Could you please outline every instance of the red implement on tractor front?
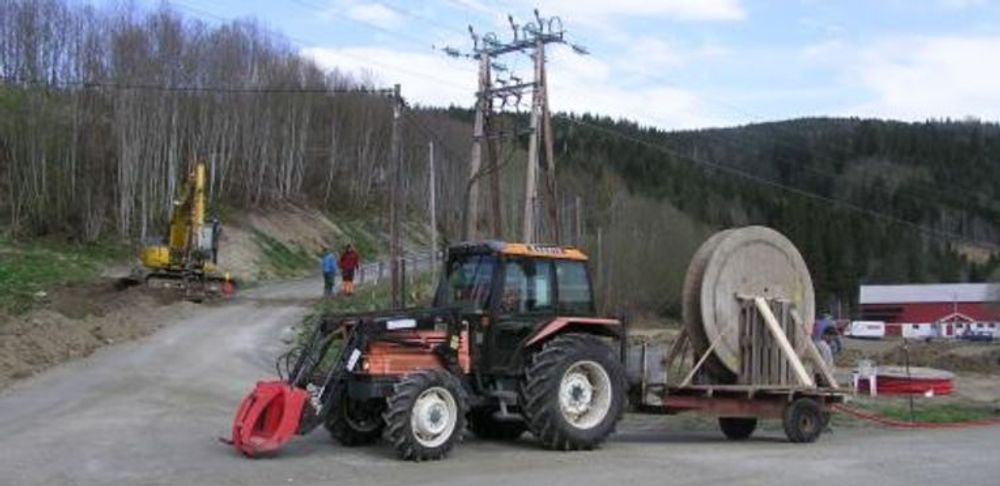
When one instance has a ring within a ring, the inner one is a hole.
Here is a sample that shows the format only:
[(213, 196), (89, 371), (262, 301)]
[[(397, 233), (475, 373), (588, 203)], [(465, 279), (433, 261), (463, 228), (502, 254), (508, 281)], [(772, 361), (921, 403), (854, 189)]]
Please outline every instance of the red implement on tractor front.
[(256, 387), (242, 402), (236, 415), (232, 430), (232, 445), (239, 451), (248, 456), (254, 456), (276, 450), (292, 439), (299, 431), (304, 406), (310, 395), (304, 390), (293, 387), (284, 381), (259, 381)]
[[(337, 353), (342, 349), (354, 350), (361, 344), (353, 332), (346, 332), (349, 328), (340, 322), (334, 324), (320, 323), (309, 341), (293, 349), (279, 358), (277, 368), (281, 380), (258, 381), (255, 388), (242, 400), (234, 420), (231, 439), (226, 441), (244, 455), (251, 457), (277, 450), (297, 435), (306, 434), (322, 422), (339, 400), (329, 400), (346, 375), (357, 363), (350, 360), (351, 353)], [(328, 353), (335, 356), (327, 357)]]

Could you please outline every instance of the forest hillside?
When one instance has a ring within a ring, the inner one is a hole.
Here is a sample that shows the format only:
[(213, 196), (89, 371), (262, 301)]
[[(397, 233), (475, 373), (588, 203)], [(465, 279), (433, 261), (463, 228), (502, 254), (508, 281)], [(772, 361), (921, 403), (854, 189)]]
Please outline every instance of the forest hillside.
[[(161, 235), (181, 176), (196, 159), (208, 163), (212, 212), (226, 217), (291, 204), (337, 218), (344, 214), (376, 224), (386, 218), (392, 108), (381, 81), (362, 75), (324, 70), (275, 33), (248, 19), (213, 26), (164, 6), (149, 12), (128, 6), (101, 9), (59, 0), (3, 0), (0, 11), (0, 229), (12, 242), (57, 237), (81, 246), (111, 241), (133, 245)], [(590, 115), (557, 115), (554, 138), (560, 178), (559, 206), (567, 242), (583, 245), (594, 256), (592, 266), (604, 310), (628, 309), (675, 316), (683, 272), (693, 251), (715, 228), (764, 223), (785, 233), (800, 247), (813, 273), (821, 309), (848, 312), (862, 282), (982, 281), (1000, 268), (1000, 125), (986, 122), (942, 120), (914, 123), (875, 120), (814, 118), (696, 131), (670, 132)], [(402, 112), (403, 196), (410, 220), (426, 221), (430, 180), (437, 187), (439, 228), (445, 243), (462, 238), (473, 117), (469, 108), (409, 107)], [(526, 137), (500, 145), (494, 170), (501, 172), (503, 231), (489, 236), (517, 239)], [(437, 169), (431, 178), (427, 162), (429, 142), (436, 145)], [(523, 115), (511, 114), (498, 121), (513, 126), (524, 122)], [(486, 215), (476, 215), (480, 228), (490, 227)], [(492, 195), (486, 189), (481, 207), (487, 208)], [(577, 199), (582, 223), (576, 229)]]

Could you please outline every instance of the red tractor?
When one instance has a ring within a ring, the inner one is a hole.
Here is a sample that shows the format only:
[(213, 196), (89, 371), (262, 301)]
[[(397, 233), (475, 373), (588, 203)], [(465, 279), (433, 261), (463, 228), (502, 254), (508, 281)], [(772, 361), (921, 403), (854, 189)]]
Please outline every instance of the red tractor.
[(275, 450), (292, 438), (323, 424), (335, 439), (347, 446), (370, 444), (384, 437), (404, 460), (442, 459), (460, 439), (467, 425), (478, 437), (489, 439), (515, 439), (528, 430), (546, 447), (562, 450), (592, 449), (611, 435), (624, 410), (628, 386), (622, 363), (626, 340), (622, 321), (597, 317), (585, 255), (576, 248), (492, 242), (461, 244), (450, 249), (432, 308), (326, 317), (316, 326), (311, 338), (278, 361), (281, 380), (262, 382), (241, 404), (232, 431), (232, 444), (248, 457)]

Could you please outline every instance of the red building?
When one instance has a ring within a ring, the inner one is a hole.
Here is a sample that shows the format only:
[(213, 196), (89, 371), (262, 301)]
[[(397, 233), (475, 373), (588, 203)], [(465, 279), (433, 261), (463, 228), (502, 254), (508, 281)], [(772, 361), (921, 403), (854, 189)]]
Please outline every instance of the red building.
[(1000, 338), (1000, 284), (919, 284), (915, 285), (881, 285), (861, 286), (859, 300), (863, 321), (885, 321), (885, 336), (928, 337), (953, 337), (969, 330), (980, 332), (990, 332)]

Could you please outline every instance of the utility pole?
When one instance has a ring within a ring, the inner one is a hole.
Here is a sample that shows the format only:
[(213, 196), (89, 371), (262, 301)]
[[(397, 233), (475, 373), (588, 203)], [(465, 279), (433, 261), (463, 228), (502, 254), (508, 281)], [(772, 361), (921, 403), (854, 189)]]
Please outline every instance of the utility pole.
[[(503, 237), (502, 206), (498, 158), (493, 143), (507, 136), (513, 138), (524, 134), (516, 128), (509, 134), (499, 133), (492, 122), (494, 100), (499, 100), (501, 113), (506, 106), (519, 107), (522, 96), (531, 90), (532, 96), (528, 159), (524, 184), (525, 192), (521, 225), (523, 242), (534, 242), (542, 238), (558, 244), (561, 238), (555, 170), (554, 141), (548, 98), (545, 45), (555, 43), (568, 44), (577, 54), (588, 54), (583, 47), (567, 42), (560, 17), (542, 18), (535, 9), (533, 20), (520, 26), (508, 15), (512, 36), (510, 41), (502, 42), (495, 33), (479, 35), (469, 26), (474, 46), (471, 54), (464, 54), (457, 49), (449, 47), (443, 49), (446, 54), (453, 57), (466, 57), (478, 60), (479, 72), (475, 123), (466, 207), (464, 236), (469, 239), (478, 237), (480, 210), (479, 179), (484, 169), (491, 171), (493, 237)], [(534, 62), (534, 80), (524, 83), (497, 61), (502, 57), (513, 53), (529, 54)], [(544, 233), (538, 220), (544, 206), (549, 216)], [(544, 205), (539, 193), (539, 177), (544, 175)], [(487, 143), (489, 164), (483, 164), (483, 142)], [(507, 79), (493, 78), (492, 71), (509, 73)]]
[(400, 124), (402, 101), (399, 84), (395, 84), (392, 97), (393, 111), (390, 158), (391, 172), (389, 197), (390, 211), (390, 270), (392, 307), (397, 310), (402, 304), (401, 247), (400, 242), (400, 218), (403, 211), (401, 206), (405, 200), (400, 193), (402, 186), (402, 161)]
[[(539, 162), (539, 152), (540, 124), (542, 105), (542, 99), (537, 85), (533, 94), (532, 101), (528, 155), (528, 160), (526, 168), (522, 223), (522, 241), (526, 243), (532, 243), (536, 241), (536, 218), (538, 206), (537, 173)], [(541, 53), (536, 46), (535, 57), (535, 80), (540, 79), (542, 66)], [(539, 40), (537, 46), (543, 46)]]
[(465, 229), (463, 239), (472, 240), (479, 238), (478, 224), (479, 218), (479, 180), (482, 167), (483, 142), (485, 141), (485, 120), (490, 82), (490, 60), (488, 56), (481, 56), (479, 60), (479, 86), (474, 127), (472, 152), (470, 161), (468, 185), (466, 193)]
[(438, 271), (438, 232), (436, 212), (436, 179), (435, 158), (434, 143), (432, 139), (428, 144), (429, 151), (428, 155), (429, 189), (429, 204), (431, 235), (431, 253), (432, 275), (436, 276)]
[(583, 240), (582, 205), (580, 196), (576, 196), (575, 199), (574, 224), (574, 244), (578, 246), (583, 246)]

